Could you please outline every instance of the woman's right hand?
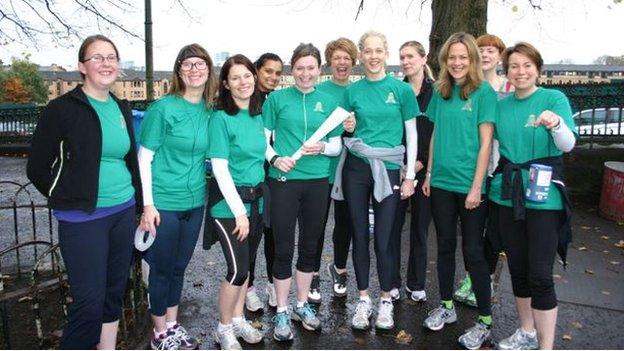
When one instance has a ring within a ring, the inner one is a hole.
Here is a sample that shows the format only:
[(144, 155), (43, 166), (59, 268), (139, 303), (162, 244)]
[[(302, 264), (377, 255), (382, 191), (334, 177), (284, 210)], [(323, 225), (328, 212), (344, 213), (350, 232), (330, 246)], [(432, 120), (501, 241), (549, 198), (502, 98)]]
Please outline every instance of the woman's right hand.
[(290, 157), (286, 156), (282, 156), (277, 158), (274, 163), (274, 167), (281, 171), (281, 172), (286, 173), (293, 169), (294, 168), (296, 164), (296, 160)]
[(424, 180), (422, 188), (423, 194), (427, 197), (431, 196), (430, 195), (430, 177), (431, 176), (427, 175)]
[(156, 208), (152, 205), (148, 205), (144, 207), (140, 225), (142, 230), (149, 231), (152, 235), (156, 236), (156, 226), (160, 226), (160, 217), (159, 213)]
[(236, 235), (238, 240), (242, 241), (248, 236), (250, 228), (249, 220), (246, 214), (245, 214), (238, 216), (235, 218), (236, 226), (232, 233), (232, 234)]

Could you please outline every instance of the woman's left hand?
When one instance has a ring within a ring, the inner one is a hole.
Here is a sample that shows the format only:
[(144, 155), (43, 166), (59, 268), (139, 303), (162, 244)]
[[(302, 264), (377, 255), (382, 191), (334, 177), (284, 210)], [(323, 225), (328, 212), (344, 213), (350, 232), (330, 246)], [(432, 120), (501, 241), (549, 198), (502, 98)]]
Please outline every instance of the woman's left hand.
[(476, 208), (480, 206), (481, 200), (481, 189), (473, 188), (471, 188), (466, 198), (465, 203), (465, 208), (469, 210), (475, 209)]
[(412, 196), (415, 192), (414, 181), (413, 179), (404, 179), (402, 183), (400, 191), (401, 191), (401, 199), (403, 200), (408, 198)]
[(355, 130), (356, 124), (355, 116), (353, 112), (351, 112), (349, 117), (343, 121), (343, 127), (346, 132), (351, 133)]
[(542, 125), (547, 129), (549, 129), (549, 130), (558, 126), (560, 122), (560, 118), (558, 115), (551, 111), (547, 110), (544, 110), (538, 117), (535, 121), (534, 124), (535, 127)]
[(304, 144), (302, 148), (302, 155), (317, 155), (323, 152), (325, 148), (325, 143), (323, 142), (317, 142), (317, 143), (309, 145)]

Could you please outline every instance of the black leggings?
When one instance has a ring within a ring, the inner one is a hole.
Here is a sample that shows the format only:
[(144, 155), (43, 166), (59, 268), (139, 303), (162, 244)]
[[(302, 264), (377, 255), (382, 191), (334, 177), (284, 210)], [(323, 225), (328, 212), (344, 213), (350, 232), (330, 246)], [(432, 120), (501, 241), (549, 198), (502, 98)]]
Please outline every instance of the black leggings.
[[(353, 234), (353, 248), (352, 255), (358, 288), (358, 290), (365, 290), (369, 288), (370, 261), (368, 218), (369, 200), (373, 191), (374, 182), (372, 176), (370, 165), (348, 153), (343, 170), (343, 184), (344, 192), (352, 222)], [(375, 222), (374, 231), (374, 245), (381, 291), (388, 292), (392, 289), (393, 281), (393, 269), (395, 260), (393, 256), (392, 242), (392, 228), (400, 197), (399, 170), (387, 170), (390, 181), (394, 190), (392, 194), (378, 203), (373, 197), (373, 206)]]
[(499, 206), (499, 222), (501, 235), (508, 262), (514, 295), (523, 298), (531, 298), (531, 308), (539, 310), (549, 310), (557, 307), (557, 300), (552, 276), (553, 268), (558, 242), (558, 231), (563, 214), (563, 210), (526, 210), (525, 220), (513, 221), (513, 211), (511, 207)]
[(239, 241), (236, 234), (232, 234), (236, 226), (236, 222), (234, 218), (214, 218), (214, 229), (218, 236), (227, 264), (228, 268), (225, 280), (232, 285), (239, 286), (243, 285), (249, 274), (249, 264), (251, 256), (255, 256), (255, 252), (262, 235), (261, 231), (262, 229), (261, 223), (250, 223), (250, 233), (245, 239)]
[[(334, 248), (334, 265), (339, 269), (345, 269), (352, 236), (352, 230), (346, 202), (347, 201), (333, 200), (334, 206), (334, 225), (332, 237)], [(319, 272), (321, 265), (322, 253), (324, 245), (324, 232), (319, 239), (317, 247), (317, 255), (315, 265), (315, 272)], [(332, 201), (331, 196), (328, 195), (327, 208), (323, 225), (324, 230), (326, 227), (331, 201)], [(332, 184), (329, 185), (331, 190)]]
[(440, 288), (440, 295), (442, 300), (451, 300), (455, 275), (455, 256), (457, 241), (457, 219), (460, 218), (462, 239), (462, 248), (464, 261), (472, 280), (478, 306), (479, 314), (484, 316), (491, 315), (491, 300), (490, 277), (484, 253), (484, 238), (483, 234), (487, 211), (487, 204), (484, 200), (477, 208), (470, 210), (465, 208), (466, 194), (447, 191), (436, 187), (431, 187), (431, 200), (432, 212), (437, 234), (438, 257), (437, 264), (438, 277)]
[(294, 254), (295, 238), (295, 225), (299, 216), (301, 218), (299, 229), (297, 271), (309, 273), (314, 271), (316, 261), (319, 238), (324, 233), (324, 216), (326, 211), (329, 188), (327, 178), (310, 180), (290, 180), (283, 182), (270, 178), (269, 183), (272, 204), (271, 221), (275, 242), (275, 261), (273, 267), (273, 277), (279, 279), (287, 279), (292, 277), (292, 262)]
[(392, 240), (395, 260), (393, 287), (397, 288), (401, 288), (401, 237), (402, 229), (404, 224), (407, 207), (411, 202), (410, 245), (407, 273), (407, 279), (406, 286), (411, 290), (424, 290), (426, 281), (427, 255), (427, 243), (428, 231), (432, 216), (431, 211), (431, 203), (430, 198), (425, 196), (420, 185), (424, 179), (418, 179), (418, 185), (413, 196), (400, 202), (395, 219), (393, 230), (393, 238)]
[(272, 271), (274, 259), (275, 251), (274, 236), (271, 228), (265, 227), (264, 226), (263, 231), (264, 235), (260, 235), (256, 245), (250, 245), (251, 250), (253, 251), (253, 255), (250, 257), (249, 276), (249, 281), (248, 286), (252, 287), (254, 282), (255, 276), (255, 269), (256, 263), (257, 253), (261, 239), (264, 237), (264, 251), (266, 263), (267, 278), (270, 283), (273, 283), (273, 276)]

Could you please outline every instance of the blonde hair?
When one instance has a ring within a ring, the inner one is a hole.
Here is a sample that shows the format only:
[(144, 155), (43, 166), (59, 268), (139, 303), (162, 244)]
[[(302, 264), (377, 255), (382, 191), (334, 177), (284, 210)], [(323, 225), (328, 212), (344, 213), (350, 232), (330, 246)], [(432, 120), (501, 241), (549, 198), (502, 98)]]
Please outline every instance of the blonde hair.
[(481, 60), (478, 47), (475, 38), (470, 34), (463, 32), (459, 32), (451, 35), (441, 48), (438, 59), (440, 68), (440, 74), (438, 80), (435, 84), (437, 90), (444, 99), (449, 99), (451, 96), (454, 82), (453, 78), (448, 71), (447, 61), (450, 48), (453, 44), (460, 43), (466, 47), (468, 53), (469, 63), (468, 72), (460, 88), (460, 96), (462, 100), (467, 100), (470, 94), (478, 88), (484, 79), (483, 73), (481, 69)]
[[(421, 43), (417, 41), (412, 40), (404, 43), (400, 46), (399, 51), (405, 48), (406, 47), (413, 47), (422, 58), (426, 58), (427, 57), (427, 53), (424, 47)], [(424, 68), (424, 72), (426, 77), (431, 80), (435, 80), (431, 69), (427, 63), (425, 63)]]
[(357, 52), (358, 50), (354, 42), (347, 38), (342, 37), (328, 43), (325, 49), (324, 55), (327, 65), (331, 67), (331, 57), (336, 50), (341, 50), (347, 53), (351, 59), (354, 66), (357, 62)]
[(366, 31), (360, 38), (358, 43), (358, 47), (360, 51), (363, 51), (364, 49), (365, 44), (365, 40), (369, 38), (370, 37), (377, 37), (381, 39), (383, 43), (384, 47), (385, 50), (388, 51), (388, 46), (387, 39), (385, 35), (379, 32), (375, 31)]

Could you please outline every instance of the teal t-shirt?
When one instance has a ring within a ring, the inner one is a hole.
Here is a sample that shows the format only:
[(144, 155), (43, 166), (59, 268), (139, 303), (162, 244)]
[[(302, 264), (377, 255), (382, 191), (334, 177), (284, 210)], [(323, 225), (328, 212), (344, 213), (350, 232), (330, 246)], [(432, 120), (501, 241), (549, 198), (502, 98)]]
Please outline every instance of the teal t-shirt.
[(167, 95), (150, 105), (145, 114), (141, 130), (139, 141), (142, 146), (155, 152), (152, 164), (152, 189), (155, 206), (159, 209), (174, 211), (181, 211), (199, 207), (204, 204), (205, 196), (205, 160), (208, 148), (208, 123), (211, 112), (203, 100), (196, 104), (186, 101), (183, 97), (175, 95)]
[[(390, 76), (386, 77), (378, 81), (373, 81), (362, 79), (348, 86), (346, 90), (343, 104), (345, 109), (351, 112), (355, 112), (356, 126), (353, 137), (360, 138), (367, 145), (378, 148), (393, 148), (401, 144), (404, 132), (404, 122), (414, 118), (421, 114), (415, 94), (409, 84), (396, 79)], [(399, 170), (399, 165), (385, 162), (386, 169)], [(361, 158), (367, 163), (367, 158)], [(360, 156), (354, 153), (355, 156)]]
[[(520, 99), (512, 94), (498, 103), (498, 112), (496, 117), (495, 136), (499, 142), (500, 155), (505, 157), (513, 163), (524, 163), (530, 160), (539, 158), (562, 155), (562, 151), (556, 148), (550, 132), (543, 125), (536, 128), (532, 126), (534, 120), (545, 110), (549, 110), (562, 117), (566, 126), (577, 135), (570, 105), (566, 96), (558, 90), (539, 88), (527, 98)], [(551, 184), (547, 201), (542, 203), (526, 201), (526, 208), (532, 209), (555, 210), (563, 209), (563, 202), (561, 194), (555, 186)], [(502, 174), (497, 174), (492, 181), (489, 196), (491, 200), (501, 205), (512, 207), (511, 200), (500, 200), (501, 190)], [(522, 170), (524, 189), (526, 189), (528, 182), (528, 170)]]
[[(335, 109), (338, 105), (332, 96), (316, 89), (309, 93), (303, 93), (294, 87), (284, 89), (272, 92), (263, 105), (263, 117), (265, 128), (275, 132), (273, 147), (279, 156), (292, 156), (303, 144), (320, 126)], [(329, 176), (329, 157), (325, 155), (304, 155), (297, 161), (294, 169), (287, 173), (283, 173), (275, 167), (269, 167), (269, 177), (276, 179), (284, 177), (288, 180), (302, 180), (326, 178)], [(339, 126), (321, 140), (325, 141), (341, 134), (343, 128)]]
[(96, 112), (100, 121), (102, 136), (102, 152), (100, 160), (100, 165), (98, 183), (98, 194), (96, 208), (116, 206), (126, 202), (134, 195), (134, 189), (132, 185), (131, 175), (128, 169), (124, 158), (130, 149), (130, 140), (123, 115), (116, 102), (109, 95), (106, 101), (101, 101), (87, 96), (89, 102)]
[[(488, 82), (484, 81), (469, 96), (467, 100), (462, 100), (460, 96), (460, 86), (454, 85), (450, 99), (446, 100), (435, 90), (427, 110), (427, 115), (434, 124), (434, 138), (433, 161), (431, 180), (431, 185), (444, 190), (466, 194), (470, 191), (475, 174), (480, 143), (479, 125), (486, 122), (493, 123), (496, 116), (497, 94)], [(482, 193), (486, 193), (486, 188), (482, 184)]]
[[(320, 91), (326, 92), (328, 94), (334, 97), (337, 102), (341, 105), (344, 101), (344, 95), (346, 91), (347, 86), (338, 85), (331, 80), (328, 80), (324, 82), (317, 85), (316, 88)], [(339, 157), (330, 157), (329, 172), (329, 183), (333, 185), (335, 178), (335, 174), (339, 159)]]
[[(249, 110), (240, 110), (238, 114), (231, 116), (222, 110), (218, 110), (213, 113), (209, 126), (209, 142), (208, 157), (228, 160), (228, 169), (236, 186), (256, 186), (263, 181), (265, 176), (264, 167), (266, 144), (262, 115), (250, 116)], [(211, 208), (211, 215), (215, 218), (235, 218), (225, 200), (221, 200)], [(245, 204), (249, 216), (251, 204)], [(262, 200), (259, 205), (262, 213)]]

